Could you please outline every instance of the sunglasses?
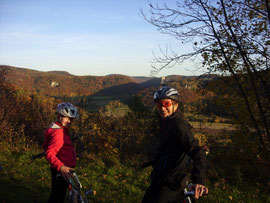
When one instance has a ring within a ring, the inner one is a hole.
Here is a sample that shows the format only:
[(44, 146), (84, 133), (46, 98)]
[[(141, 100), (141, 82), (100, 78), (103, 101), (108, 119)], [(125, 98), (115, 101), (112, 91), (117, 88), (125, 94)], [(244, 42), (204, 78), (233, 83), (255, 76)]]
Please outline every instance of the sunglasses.
[(160, 107), (165, 107), (166, 108), (171, 106), (175, 103), (177, 102), (174, 101), (160, 101), (156, 103), (157, 107), (162, 108)]

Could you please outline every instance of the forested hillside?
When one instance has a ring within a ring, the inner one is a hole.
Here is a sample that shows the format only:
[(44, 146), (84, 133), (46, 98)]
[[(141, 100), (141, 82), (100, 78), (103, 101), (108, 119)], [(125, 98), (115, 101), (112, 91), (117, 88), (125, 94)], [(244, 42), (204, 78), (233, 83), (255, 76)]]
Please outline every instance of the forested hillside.
[(185, 106), (185, 113), (198, 111), (198, 108), (200, 102), (204, 102), (204, 108), (199, 110), (199, 111), (208, 114), (215, 112), (220, 108), (212, 103), (213, 94), (217, 95), (213, 92), (211, 97), (203, 92), (212, 81), (218, 80), (218, 75), (187, 76), (171, 75), (163, 78), (149, 77), (133, 77), (122, 75), (94, 76), (76, 76), (64, 71), (55, 71), (43, 72), (30, 69), (1, 65), (0, 70), (5, 81), (14, 86), (16, 89), (21, 90), (28, 95), (34, 94), (57, 98), (63, 100), (73, 101), (75, 104), (94, 112), (114, 101), (119, 101), (128, 106), (129, 102), (134, 95), (138, 95), (147, 106), (153, 108), (152, 94), (161, 86), (171, 86), (177, 89), (180, 93), (181, 97), (181, 101)]
[[(126, 93), (129, 97), (142, 90), (153, 87), (158, 88), (161, 84), (161, 78), (151, 77), (133, 77), (122, 75), (94, 76), (76, 76), (64, 71), (53, 71), (43, 72), (25, 68), (21, 68), (9, 66), (0, 65), (0, 71), (5, 71), (4, 77), (7, 82), (20, 88), (29, 93), (37, 93), (42, 95), (63, 97), (84, 96), (96, 95), (105, 96), (111, 96)], [(196, 90), (203, 78), (171, 75), (173, 76), (167, 76), (163, 85), (173, 85), (177, 88)]]
[(7, 70), (5, 75), (6, 81), (19, 87), (29, 92), (42, 94), (42, 95), (67, 97), (76, 96), (84, 96), (91, 95), (97, 92), (102, 89), (114, 86), (121, 85), (129, 83), (134, 82), (130, 77), (122, 75), (96, 76), (78, 76), (72, 75), (67, 72), (61, 71), (56, 71), (42, 72), (24, 68), (20, 68), (7, 66), (0, 66), (0, 70)]
[[(94, 76), (76, 76), (64, 71), (56, 71), (42, 72), (30, 69), (7, 66), (0, 66), (0, 71), (3, 72), (3, 76), (8, 83), (28, 94), (37, 94), (45, 96), (61, 98), (75, 98), (75, 102), (79, 105), (80, 97), (88, 97), (85, 101), (85, 105), (89, 105), (89, 102), (95, 100), (103, 101), (105, 106), (109, 101), (118, 100), (127, 104), (130, 99), (135, 95), (141, 95), (144, 102), (150, 106), (152, 105), (152, 96), (143, 97), (144, 94), (148, 95), (151, 94), (162, 85), (169, 85), (174, 87), (180, 91), (182, 102), (186, 104), (190, 104), (197, 100), (200, 96), (195, 92), (198, 92), (198, 87), (205, 83), (205, 77), (192, 77), (172, 75), (167, 77), (161, 81), (161, 78), (151, 77), (133, 77), (122, 75)], [(215, 77), (216, 76), (211, 76), (210, 80)]]

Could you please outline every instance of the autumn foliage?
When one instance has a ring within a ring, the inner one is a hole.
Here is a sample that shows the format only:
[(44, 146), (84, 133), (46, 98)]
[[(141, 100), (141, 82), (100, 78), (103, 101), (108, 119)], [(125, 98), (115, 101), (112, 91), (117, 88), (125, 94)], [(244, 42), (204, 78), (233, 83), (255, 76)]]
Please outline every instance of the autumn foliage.
[[(144, 143), (148, 138), (152, 139), (153, 131), (151, 123), (154, 119), (152, 114), (141, 116), (135, 111), (143, 105), (139, 99), (133, 106), (133, 110), (128, 113), (123, 117), (115, 117), (106, 115), (106, 112), (102, 109), (96, 113), (91, 113), (79, 108), (80, 113), (79, 117), (73, 125), (71, 132), (72, 136), (81, 136), (81, 139), (75, 143), (79, 156), (83, 154), (87, 156), (93, 155), (108, 158), (113, 156), (130, 158), (130, 154), (135, 155), (132, 157), (140, 156), (147, 151), (144, 147)], [(31, 148), (33, 142), (37, 142), (41, 145), (43, 141), (43, 133), (50, 123), (56, 119), (55, 110), (57, 104), (62, 101), (53, 98), (25, 92), (23, 90), (11, 85), (5, 81), (5, 72), (1, 72), (0, 93), (1, 93), (0, 108), (0, 127), (1, 143), (10, 142), (10, 148), (22, 143), (27, 148)], [(109, 103), (114, 107), (119, 106), (119, 101)]]
[(69, 97), (78, 96), (84, 96), (91, 95), (101, 90), (112, 86), (125, 84), (132, 81), (128, 76), (120, 75), (96, 76), (76, 76), (63, 71), (56, 71), (44, 72), (23, 68), (19, 68), (7, 66), (0, 65), (0, 70), (5, 70), (5, 75), (6, 81), (10, 83), (20, 87), (26, 91), (32, 93), (39, 94), (47, 96), (65, 96)]

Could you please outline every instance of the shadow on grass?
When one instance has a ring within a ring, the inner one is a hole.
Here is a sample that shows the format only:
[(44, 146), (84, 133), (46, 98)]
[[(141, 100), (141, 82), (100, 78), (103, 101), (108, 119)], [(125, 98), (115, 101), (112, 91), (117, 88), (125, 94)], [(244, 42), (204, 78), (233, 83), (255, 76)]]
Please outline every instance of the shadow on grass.
[(0, 187), (0, 202), (4, 202), (8, 203), (12, 202), (29, 203), (38, 203), (47, 202), (50, 192), (50, 187), (47, 183), (43, 183), (43, 180), (38, 180), (38, 182), (35, 178), (21, 179), (9, 178), (11, 177), (1, 175), (0, 182), (1, 182)]

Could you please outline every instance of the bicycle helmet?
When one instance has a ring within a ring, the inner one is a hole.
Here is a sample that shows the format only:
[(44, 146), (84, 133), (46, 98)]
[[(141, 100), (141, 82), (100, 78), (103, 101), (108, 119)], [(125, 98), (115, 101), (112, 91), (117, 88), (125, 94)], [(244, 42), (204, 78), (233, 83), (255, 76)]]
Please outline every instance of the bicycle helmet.
[(59, 114), (63, 116), (66, 116), (72, 118), (76, 118), (78, 116), (78, 112), (77, 108), (72, 105), (71, 103), (61, 103), (59, 104), (58, 105), (56, 111)]
[(179, 94), (177, 90), (171, 87), (164, 87), (160, 88), (156, 93), (155, 91), (154, 97), (154, 101), (156, 102), (161, 99), (169, 99), (173, 100), (177, 102), (179, 101)]

